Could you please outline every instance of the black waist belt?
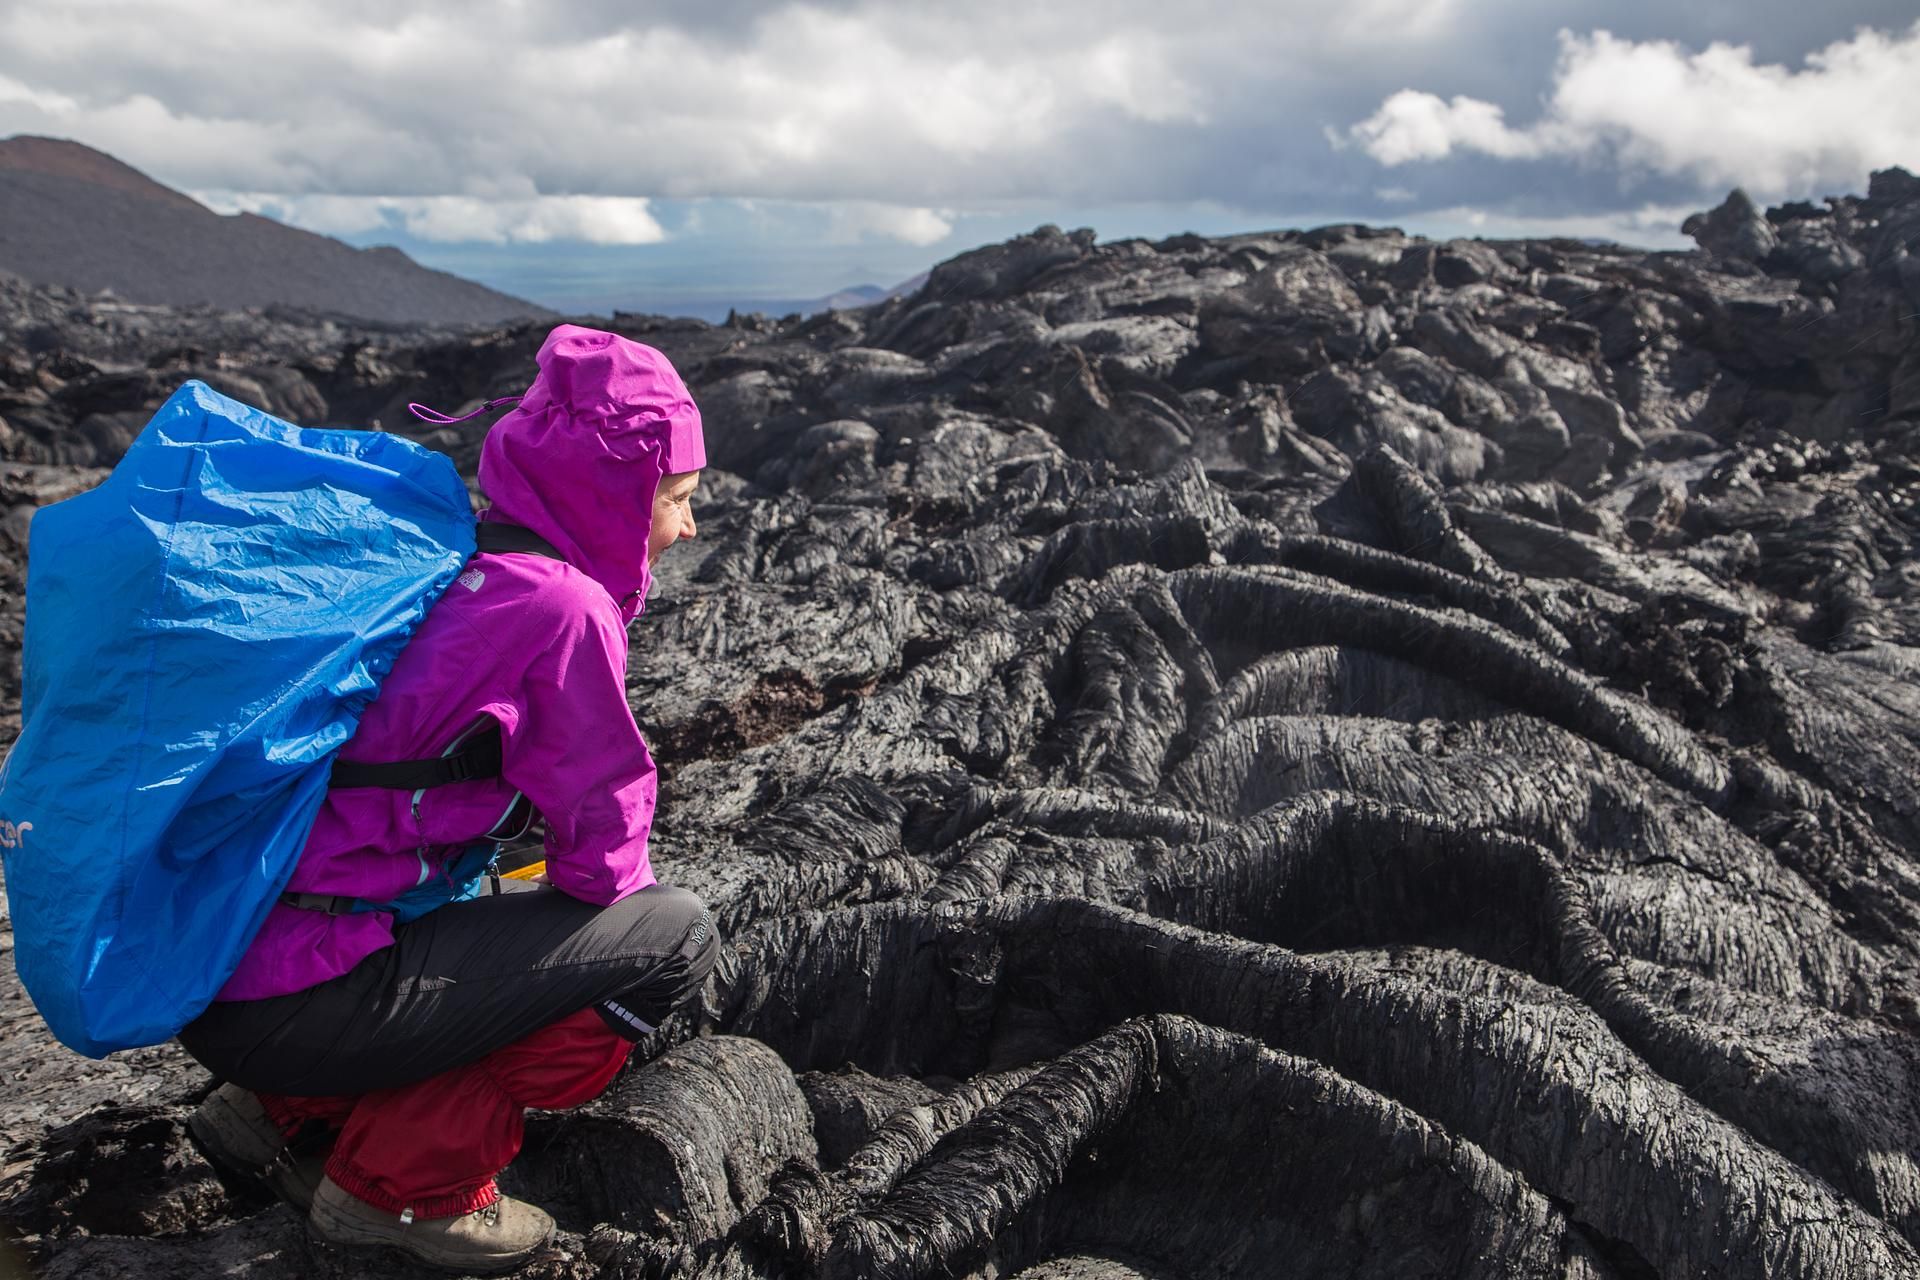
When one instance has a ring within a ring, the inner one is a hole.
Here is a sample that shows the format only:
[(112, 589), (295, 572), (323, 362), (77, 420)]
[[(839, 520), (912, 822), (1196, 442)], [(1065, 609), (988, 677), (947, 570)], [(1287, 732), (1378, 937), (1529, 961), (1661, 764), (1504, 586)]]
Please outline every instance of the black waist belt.
[(331, 915), (341, 915), (352, 914), (360, 907), (361, 900), (355, 897), (347, 896), (284, 892), (279, 899), (281, 903), (301, 909), (321, 912)]

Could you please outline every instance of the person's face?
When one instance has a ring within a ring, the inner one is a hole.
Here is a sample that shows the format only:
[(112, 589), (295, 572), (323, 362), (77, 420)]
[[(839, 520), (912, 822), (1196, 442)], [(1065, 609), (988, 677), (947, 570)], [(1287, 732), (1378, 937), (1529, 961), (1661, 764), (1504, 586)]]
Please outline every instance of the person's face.
[(648, 546), (648, 565), (652, 567), (669, 546), (684, 538), (691, 539), (697, 534), (692, 508), (692, 499), (698, 484), (700, 471), (663, 475), (656, 490)]

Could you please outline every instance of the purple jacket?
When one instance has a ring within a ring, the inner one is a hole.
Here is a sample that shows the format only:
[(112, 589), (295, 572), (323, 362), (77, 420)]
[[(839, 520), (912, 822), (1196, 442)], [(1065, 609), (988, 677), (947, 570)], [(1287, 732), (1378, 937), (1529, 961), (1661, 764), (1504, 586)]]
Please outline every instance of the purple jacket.
[[(650, 580), (647, 547), (654, 493), (661, 475), (700, 469), (706, 463), (700, 417), (682, 381), (661, 352), (615, 335), (563, 324), (550, 334), (538, 355), (539, 373), (518, 407), (491, 428), (478, 475), (492, 506), (481, 517), (530, 527), (563, 553), (566, 563), (532, 555), (477, 555), (422, 622), (340, 756), (348, 760), (385, 761), (437, 756), (483, 716), (500, 722), (503, 744), (502, 778), (453, 784), (415, 793), (359, 788), (329, 792), (288, 886), (289, 891), (387, 901), (440, 871), (443, 862), (494, 829), (521, 791), (545, 816), (547, 870), (557, 888), (583, 900), (608, 905), (654, 882), (646, 846), (656, 801), (656, 769), (626, 700), (627, 624), (642, 610)], [(391, 918), (380, 912), (335, 916), (276, 903), (219, 999), (256, 999), (291, 993), (341, 975), (392, 940)]]

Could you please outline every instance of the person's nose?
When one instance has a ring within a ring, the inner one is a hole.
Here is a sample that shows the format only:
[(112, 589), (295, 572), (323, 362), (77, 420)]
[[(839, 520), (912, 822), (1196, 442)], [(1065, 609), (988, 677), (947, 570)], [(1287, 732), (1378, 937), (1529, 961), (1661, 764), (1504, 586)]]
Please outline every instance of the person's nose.
[(696, 523), (690, 506), (685, 510), (680, 537), (687, 539), (693, 539), (697, 533)]

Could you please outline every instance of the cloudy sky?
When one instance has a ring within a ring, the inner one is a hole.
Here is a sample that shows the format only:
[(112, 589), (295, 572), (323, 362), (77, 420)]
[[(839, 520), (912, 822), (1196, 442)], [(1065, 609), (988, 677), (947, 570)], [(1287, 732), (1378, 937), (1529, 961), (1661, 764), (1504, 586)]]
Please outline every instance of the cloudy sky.
[(419, 259), (564, 309), (703, 311), (737, 301), (803, 299), (862, 282), (891, 285), (958, 251), (1046, 223), (1093, 227), (1105, 238), (1367, 221), (1434, 235), (1590, 234), (1648, 246), (1684, 246), (1677, 222), (1740, 184), (1762, 202), (1863, 190), (1870, 170), (1899, 163), (1920, 172), (1920, 23), (1913, 0), (1193, 0), (1177, 5), (1116, 0), (753, 3), (748, 0), (443, 0), (0, 0), (0, 132), (70, 137), (107, 151), (222, 211), (253, 210), (360, 244), (397, 243)]

